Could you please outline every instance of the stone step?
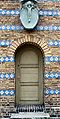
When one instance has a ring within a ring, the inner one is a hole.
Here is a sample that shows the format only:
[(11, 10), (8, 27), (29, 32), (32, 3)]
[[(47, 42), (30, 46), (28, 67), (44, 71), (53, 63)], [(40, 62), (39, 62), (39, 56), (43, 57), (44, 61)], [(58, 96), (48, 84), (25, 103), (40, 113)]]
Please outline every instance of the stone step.
[[(50, 116), (51, 117), (46, 119), (56, 119), (54, 118), (59, 119), (60, 119), (60, 107), (43, 107), (43, 111), (40, 111), (42, 106), (36, 106), (38, 105), (29, 106), (31, 105), (27, 106), (29, 105), (25, 106), (27, 105), (23, 106), (19, 106), (18, 108), (18, 112), (16, 106), (15, 108), (11, 108), (11, 110), (8, 109), (8, 111), (7, 109), (5, 113), (3, 110), (2, 114), (3, 113), (3, 117), (7, 119), (11, 119), (9, 118), (13, 115), (16, 115), (20, 113), (31, 113), (29, 114), (34, 113), (32, 114), (37, 113), (43, 113), (44, 111), (45, 115), (47, 112)], [(1, 116), (0, 119), (3, 119), (1, 118), (2, 116)]]
[[(60, 117), (41, 117), (39, 118), (33, 118), (35, 119), (60, 119)], [(10, 118), (0, 118), (1, 119), (12, 119)], [(32, 119), (32, 118), (28, 118), (31, 119)], [(14, 118), (13, 117), (13, 119), (14, 119)], [(19, 119), (19, 118), (18, 117), (18, 119)], [(26, 119), (26, 118), (25, 117), (25, 119)]]
[(34, 119), (38, 118), (36, 119), (43, 118), (47, 118), (45, 117), (49, 118), (50, 117), (48, 113), (40, 112), (18, 112), (20, 113), (12, 114), (10, 118), (11, 119), (18, 119), (23, 118), (21, 119), (26, 118), (27, 119), (27, 118), (31, 119), (36, 118)]
[[(37, 118), (24, 118), (24, 119), (60, 119), (60, 117), (37, 117)], [(6, 118), (0, 118), (0, 119), (12, 119), (11, 117), (8, 118), (6, 117)], [(13, 118), (13, 119), (21, 119), (21, 118), (18, 118), (16, 117), (16, 118)], [(23, 119), (23, 118), (22, 119)]]

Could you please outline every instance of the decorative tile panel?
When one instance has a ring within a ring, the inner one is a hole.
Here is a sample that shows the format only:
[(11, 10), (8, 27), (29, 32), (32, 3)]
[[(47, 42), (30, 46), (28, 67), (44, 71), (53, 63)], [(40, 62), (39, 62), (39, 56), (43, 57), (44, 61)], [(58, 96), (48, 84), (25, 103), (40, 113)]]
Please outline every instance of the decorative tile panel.
[[(46, 56), (45, 58), (45, 62), (60, 62), (60, 56)], [(0, 57), (0, 62), (15, 62), (15, 61), (14, 57), (10, 57), (8, 56), (6, 57)]]
[(43, 30), (48, 31), (57, 31), (58, 30), (59, 31), (60, 30), (60, 26), (56, 26), (53, 25), (49, 26), (38, 26), (37, 25), (36, 30), (41, 31), (45, 31)]
[(19, 10), (0, 10), (0, 15), (5, 15), (10, 16), (10, 15), (14, 16), (19, 15), (20, 11), (19, 13)]
[[(9, 90), (0, 90), (0, 96), (15, 96), (15, 90), (11, 90), (7, 89)], [(52, 95), (57, 94), (55, 95), (60, 94), (60, 89), (46, 89), (44, 92), (45, 95)]]
[[(60, 78), (60, 72), (51, 72), (53, 73), (48, 72), (46, 73), (45, 73), (44, 77), (47, 79), (56, 78)], [(15, 73), (0, 73), (0, 79), (6, 79), (4, 78), (8, 79), (12, 79), (15, 78)]]
[(14, 57), (0, 57), (0, 62), (14, 62), (15, 61)]
[(60, 62), (60, 56), (48, 56), (46, 57), (45, 58), (45, 62)]
[[(46, 72), (44, 76), (46, 79), (56, 78), (60, 78), (60, 72), (55, 72), (49, 73), (51, 72)], [(0, 79), (4, 79), (2, 80), (7, 79), (11, 79), (15, 78), (15, 73), (0, 73)]]
[(51, 72), (53, 73), (48, 72), (44, 74), (46, 75), (44, 77), (47, 79), (58, 78), (60, 78), (60, 72)]
[(53, 89), (47, 89), (45, 92), (46, 95), (51, 95), (56, 94), (60, 94), (60, 89), (56, 89), (52, 90)]
[(49, 40), (48, 42), (48, 46), (52, 46), (55, 47), (55, 46), (59, 47), (60, 45), (60, 40)]
[(0, 73), (0, 79), (11, 79), (15, 78), (15, 74), (13, 73)]
[[(60, 72), (55, 72), (49, 73), (51, 72), (46, 72), (44, 76), (46, 79), (55, 78), (60, 78)], [(2, 79), (6, 79), (4, 78), (8, 79), (12, 79), (15, 78), (15, 73), (0, 73), (0, 78)]]
[(12, 42), (11, 40), (0, 40), (0, 46), (9, 46), (13, 43)]
[[(42, 31), (46, 30), (44, 31), (60, 31), (60, 26), (56, 26), (50, 25), (52, 26), (38, 26), (35, 28), (33, 29), (35, 30)], [(24, 27), (23, 26), (13, 25), (3, 25), (1, 26), (0, 24), (0, 30), (22, 30), (20, 31), (24, 30)]]
[(42, 16), (60, 16), (60, 11), (58, 10), (39, 10), (39, 15)]
[(3, 25), (1, 26), (0, 24), (0, 30), (24, 30), (24, 28), (25, 27), (21, 26), (9, 25)]
[(15, 90), (11, 90), (7, 89), (9, 90), (0, 90), (0, 96), (14, 96), (15, 94)]
[[(39, 15), (42, 16), (60, 16), (60, 10), (39, 10)], [(18, 10), (0, 10), (0, 15), (13, 16), (20, 15), (20, 11)]]

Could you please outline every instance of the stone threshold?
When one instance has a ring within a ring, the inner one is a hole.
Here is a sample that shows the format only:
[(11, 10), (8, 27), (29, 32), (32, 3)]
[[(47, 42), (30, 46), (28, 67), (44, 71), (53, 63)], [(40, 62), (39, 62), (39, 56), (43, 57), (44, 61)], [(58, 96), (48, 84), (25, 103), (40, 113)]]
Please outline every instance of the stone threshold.
[[(40, 117), (40, 118), (24, 118), (24, 119), (60, 119), (60, 117), (49, 117), (49, 118), (46, 117)], [(11, 118), (0, 118), (0, 119), (11, 119)], [(21, 119), (21, 118), (16, 118), (16, 119)], [(15, 118), (12, 118), (12, 119), (15, 119)], [(22, 119), (23, 119), (23, 118)]]
[(51, 116), (47, 113), (41, 112), (20, 112), (16, 114), (11, 114), (11, 117), (9, 118), (13, 119), (17, 119), (22, 118), (20, 119), (26, 118), (24, 119), (28, 118), (31, 119), (36, 118), (34, 119), (38, 118), (37, 119), (41, 118), (45, 118), (45, 117), (49, 118)]

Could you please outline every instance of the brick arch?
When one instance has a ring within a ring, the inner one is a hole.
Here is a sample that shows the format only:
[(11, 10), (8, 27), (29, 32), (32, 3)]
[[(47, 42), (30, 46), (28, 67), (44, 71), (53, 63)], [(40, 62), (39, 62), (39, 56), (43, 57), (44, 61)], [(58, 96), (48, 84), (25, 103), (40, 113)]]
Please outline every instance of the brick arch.
[(51, 52), (47, 44), (47, 43), (43, 37), (41, 40), (40, 36), (30, 35), (22, 35), (24, 36), (17, 39), (17, 40), (12, 42), (12, 44), (9, 48), (8, 53), (10, 56), (14, 56), (15, 52), (18, 47), (24, 43), (28, 43), (26, 42), (31, 43), (37, 45), (41, 48), (45, 56), (47, 55), (51, 55)]

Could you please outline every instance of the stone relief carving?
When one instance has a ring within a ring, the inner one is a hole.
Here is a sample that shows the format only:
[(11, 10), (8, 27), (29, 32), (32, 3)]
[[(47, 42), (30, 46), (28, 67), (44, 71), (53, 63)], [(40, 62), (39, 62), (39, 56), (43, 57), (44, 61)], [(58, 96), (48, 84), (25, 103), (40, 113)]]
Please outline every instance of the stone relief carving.
[(27, 0), (19, 0), (22, 4), (22, 8), (20, 10), (20, 18), (21, 22), (24, 27), (24, 28), (28, 29), (32, 29), (37, 25), (39, 17), (38, 8), (36, 2), (37, 4), (37, 0), (29, 0), (31, 1)]

